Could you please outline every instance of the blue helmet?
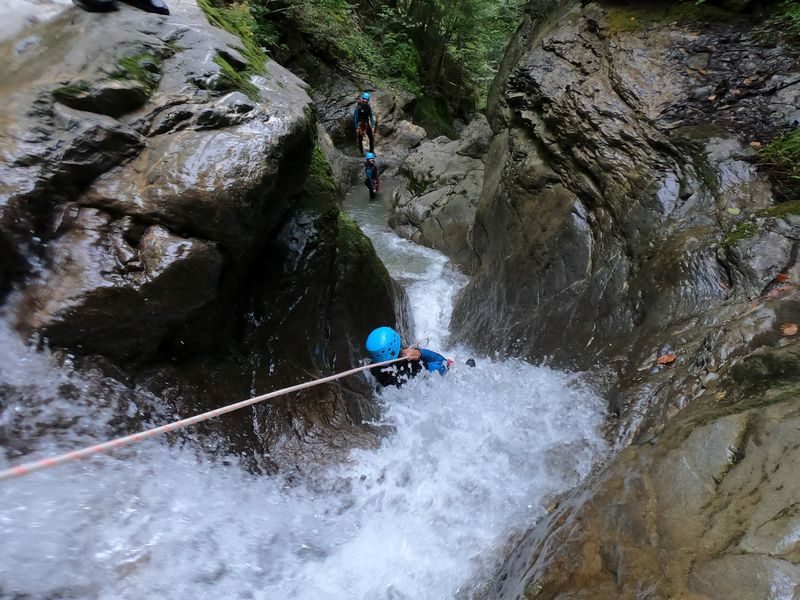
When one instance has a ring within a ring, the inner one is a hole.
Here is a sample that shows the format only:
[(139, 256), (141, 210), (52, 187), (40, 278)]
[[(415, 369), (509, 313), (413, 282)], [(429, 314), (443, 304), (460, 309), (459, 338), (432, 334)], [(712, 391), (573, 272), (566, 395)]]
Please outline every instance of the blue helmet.
[(369, 92), (364, 91), (361, 95), (361, 99), (367, 101), (371, 100), (370, 99), (370, 95)]
[(397, 358), (399, 355), (401, 344), (400, 335), (390, 327), (382, 326), (372, 331), (369, 335), (366, 341), (366, 348), (373, 362), (381, 362)]
[(367, 152), (365, 155), (365, 159), (369, 160), (373, 160), (377, 157), (376, 156), (373, 152)]

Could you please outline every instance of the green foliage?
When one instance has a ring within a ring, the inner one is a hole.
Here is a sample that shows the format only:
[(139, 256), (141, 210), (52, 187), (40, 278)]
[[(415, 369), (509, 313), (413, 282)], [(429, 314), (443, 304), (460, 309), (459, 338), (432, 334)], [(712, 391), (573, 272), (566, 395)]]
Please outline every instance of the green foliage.
[(776, 25), (782, 25), (788, 27), (795, 36), (800, 36), (800, 3), (796, 0), (785, 0), (777, 4), (773, 19)]
[(358, 4), (345, 0), (279, 0), (250, 0), (252, 13), (257, 18), (256, 35), (259, 42), (277, 51), (285, 48), (279, 40), (281, 31), (298, 31), (315, 54), (381, 86), (393, 86), (416, 93), (432, 93), (451, 101), (449, 96), (480, 97), (486, 93), (511, 34), (520, 22), (525, 0), (377, 0)]
[(759, 151), (760, 162), (768, 171), (776, 184), (774, 188), (777, 196), (784, 200), (800, 200), (800, 129), (796, 129), (775, 139)]

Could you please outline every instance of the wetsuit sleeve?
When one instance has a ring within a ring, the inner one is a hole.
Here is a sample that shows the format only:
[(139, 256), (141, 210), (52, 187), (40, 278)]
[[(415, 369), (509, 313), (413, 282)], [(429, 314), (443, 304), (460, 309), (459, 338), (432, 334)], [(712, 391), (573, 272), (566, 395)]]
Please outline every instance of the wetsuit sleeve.
[(375, 118), (372, 109), (371, 105), (369, 108), (369, 118), (370, 124), (373, 130), (375, 129)]
[(353, 116), (354, 128), (358, 130), (358, 105), (354, 110)]
[(443, 375), (447, 373), (448, 367), (448, 362), (445, 357), (428, 349), (420, 348), (420, 352), (422, 356), (421, 359), (428, 371), (433, 372), (437, 372)]

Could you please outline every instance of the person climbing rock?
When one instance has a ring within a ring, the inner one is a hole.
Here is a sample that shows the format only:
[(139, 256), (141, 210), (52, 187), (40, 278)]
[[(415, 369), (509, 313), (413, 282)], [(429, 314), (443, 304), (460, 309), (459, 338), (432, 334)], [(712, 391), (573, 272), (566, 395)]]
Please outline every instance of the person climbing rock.
[[(73, 4), (89, 12), (110, 12), (118, 9), (117, 0), (73, 0)], [(169, 9), (163, 0), (122, 0), (123, 2), (147, 12), (165, 15), (170, 15)]]
[(433, 351), (423, 348), (401, 348), (401, 339), (399, 334), (390, 327), (382, 326), (372, 331), (366, 341), (366, 348), (372, 362), (378, 363), (403, 356), (409, 360), (382, 367), (373, 367), (370, 372), (382, 387), (394, 386), (399, 388), (409, 380), (425, 370), (445, 375), (453, 361)]
[(375, 118), (370, 103), (370, 93), (365, 91), (361, 95), (355, 107), (353, 117), (360, 153), (363, 157), (364, 153), (364, 135), (367, 134), (369, 141), (369, 151), (374, 153), (374, 138)]
[(376, 161), (376, 155), (372, 152), (367, 152), (364, 165), (365, 173), (365, 180), (364, 182), (370, 193), (370, 199), (374, 199), (380, 190), (380, 177), (379, 168)]

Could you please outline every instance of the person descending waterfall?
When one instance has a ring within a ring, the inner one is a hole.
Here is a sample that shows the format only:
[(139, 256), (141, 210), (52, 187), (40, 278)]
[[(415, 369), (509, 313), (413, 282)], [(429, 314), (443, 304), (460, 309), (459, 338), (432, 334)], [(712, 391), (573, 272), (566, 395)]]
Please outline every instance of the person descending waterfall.
[(376, 195), (380, 190), (380, 177), (379, 168), (376, 162), (376, 155), (372, 152), (367, 152), (364, 165), (365, 173), (365, 180), (364, 182), (370, 193), (370, 199), (375, 199)]
[(364, 153), (364, 135), (366, 134), (369, 140), (369, 151), (374, 153), (374, 138), (375, 118), (370, 103), (370, 93), (365, 91), (361, 95), (354, 110), (353, 117), (360, 153), (363, 157)]
[(382, 326), (372, 331), (366, 341), (366, 348), (372, 362), (378, 363), (403, 356), (409, 360), (382, 367), (375, 367), (369, 370), (381, 386), (386, 387), (393, 385), (399, 388), (410, 379), (424, 370), (445, 375), (453, 362), (441, 355), (428, 349), (410, 347), (401, 349), (401, 339), (399, 333), (387, 326)]

